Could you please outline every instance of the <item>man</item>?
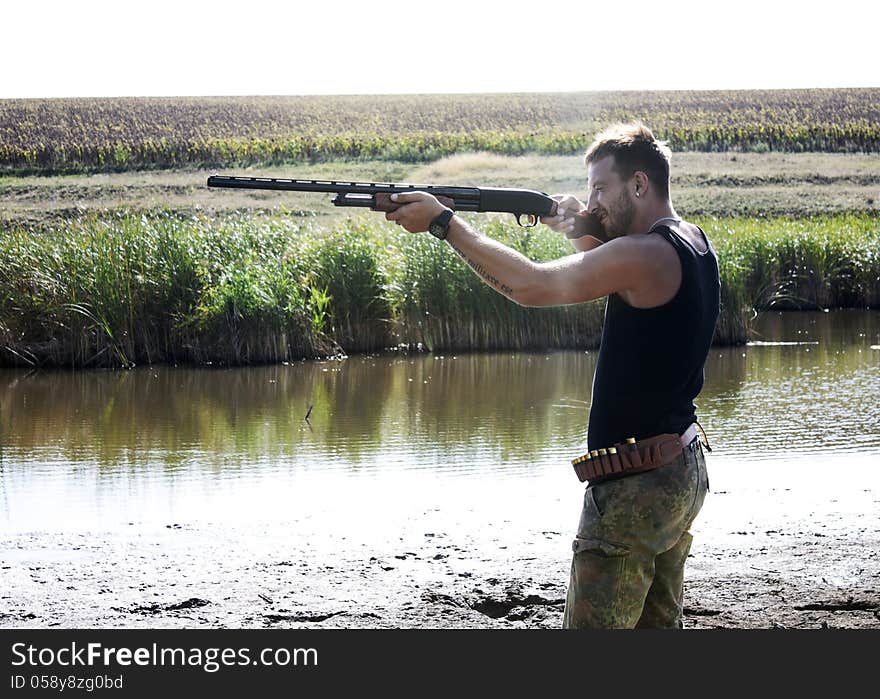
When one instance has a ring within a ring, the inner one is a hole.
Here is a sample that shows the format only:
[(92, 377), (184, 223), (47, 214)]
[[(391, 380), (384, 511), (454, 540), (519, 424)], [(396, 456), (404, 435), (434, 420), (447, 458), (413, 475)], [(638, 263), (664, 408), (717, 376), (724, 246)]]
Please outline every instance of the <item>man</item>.
[(485, 282), (517, 303), (528, 306), (573, 304), (607, 296), (605, 320), (593, 385), (588, 434), (590, 457), (577, 460), (576, 471), (589, 481), (575, 543), (564, 620), (566, 628), (681, 628), (684, 565), (693, 539), (688, 531), (702, 504), (709, 485), (693, 401), (702, 387), (704, 366), (719, 311), (720, 291), (717, 258), (702, 230), (677, 216), (669, 195), (670, 150), (642, 124), (618, 124), (600, 133), (586, 154), (589, 198), (585, 205), (571, 195), (557, 195), (558, 213), (541, 221), (570, 238), (578, 253), (550, 262), (536, 263), (498, 242), (482, 236), (426, 192), (403, 193), (392, 197), (401, 207), (385, 216), (413, 233), (428, 230), (447, 241)]

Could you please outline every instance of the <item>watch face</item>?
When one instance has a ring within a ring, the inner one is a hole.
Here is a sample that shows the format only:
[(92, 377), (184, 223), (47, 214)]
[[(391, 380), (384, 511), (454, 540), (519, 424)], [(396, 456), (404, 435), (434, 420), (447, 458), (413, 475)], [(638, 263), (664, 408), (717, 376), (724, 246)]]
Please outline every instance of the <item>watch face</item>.
[(429, 224), (428, 231), (430, 233), (439, 239), (445, 240), (447, 236), (449, 223), (452, 217), (452, 211), (447, 211), (442, 213)]

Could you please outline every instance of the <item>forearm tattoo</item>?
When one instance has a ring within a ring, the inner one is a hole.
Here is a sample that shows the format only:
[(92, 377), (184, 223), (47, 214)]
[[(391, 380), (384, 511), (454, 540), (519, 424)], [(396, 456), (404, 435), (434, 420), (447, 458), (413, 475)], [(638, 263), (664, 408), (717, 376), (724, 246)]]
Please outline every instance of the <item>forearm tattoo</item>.
[(489, 273), (481, 264), (470, 259), (465, 252), (450, 241), (450, 245), (459, 256), (473, 269), (475, 273), (501, 293), (509, 297), (513, 294), (512, 288), (508, 286)]

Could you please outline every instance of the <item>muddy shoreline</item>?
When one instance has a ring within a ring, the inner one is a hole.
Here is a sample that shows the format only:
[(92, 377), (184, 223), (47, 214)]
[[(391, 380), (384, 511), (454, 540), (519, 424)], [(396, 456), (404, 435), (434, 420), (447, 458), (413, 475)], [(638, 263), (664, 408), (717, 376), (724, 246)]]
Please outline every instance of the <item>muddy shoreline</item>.
[[(169, 523), (164, 525), (131, 523), (124, 532), (22, 533), (0, 538), (0, 626), (7, 628), (558, 628), (561, 622), (569, 562), (569, 534), (555, 531), (531, 531), (515, 547), (501, 535), (478, 537), (415, 525), (395, 536), (377, 540), (312, 531), (300, 535), (276, 524), (229, 527), (218, 524)], [(748, 528), (731, 532), (711, 520), (695, 528), (695, 543), (687, 565), (684, 628), (880, 628), (880, 527), (875, 517), (853, 518), (825, 514), (779, 525), (772, 516), (750, 522)]]

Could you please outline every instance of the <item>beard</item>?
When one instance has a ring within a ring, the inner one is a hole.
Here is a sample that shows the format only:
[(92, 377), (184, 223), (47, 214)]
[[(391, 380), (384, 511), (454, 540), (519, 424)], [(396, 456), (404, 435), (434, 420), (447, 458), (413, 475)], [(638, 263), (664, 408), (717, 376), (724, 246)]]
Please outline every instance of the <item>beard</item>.
[(634, 219), (636, 214), (635, 206), (629, 194), (628, 190), (624, 189), (618, 197), (610, 206), (600, 213), (601, 219), (601, 225), (606, 239), (611, 239), (626, 235), (628, 230)]

